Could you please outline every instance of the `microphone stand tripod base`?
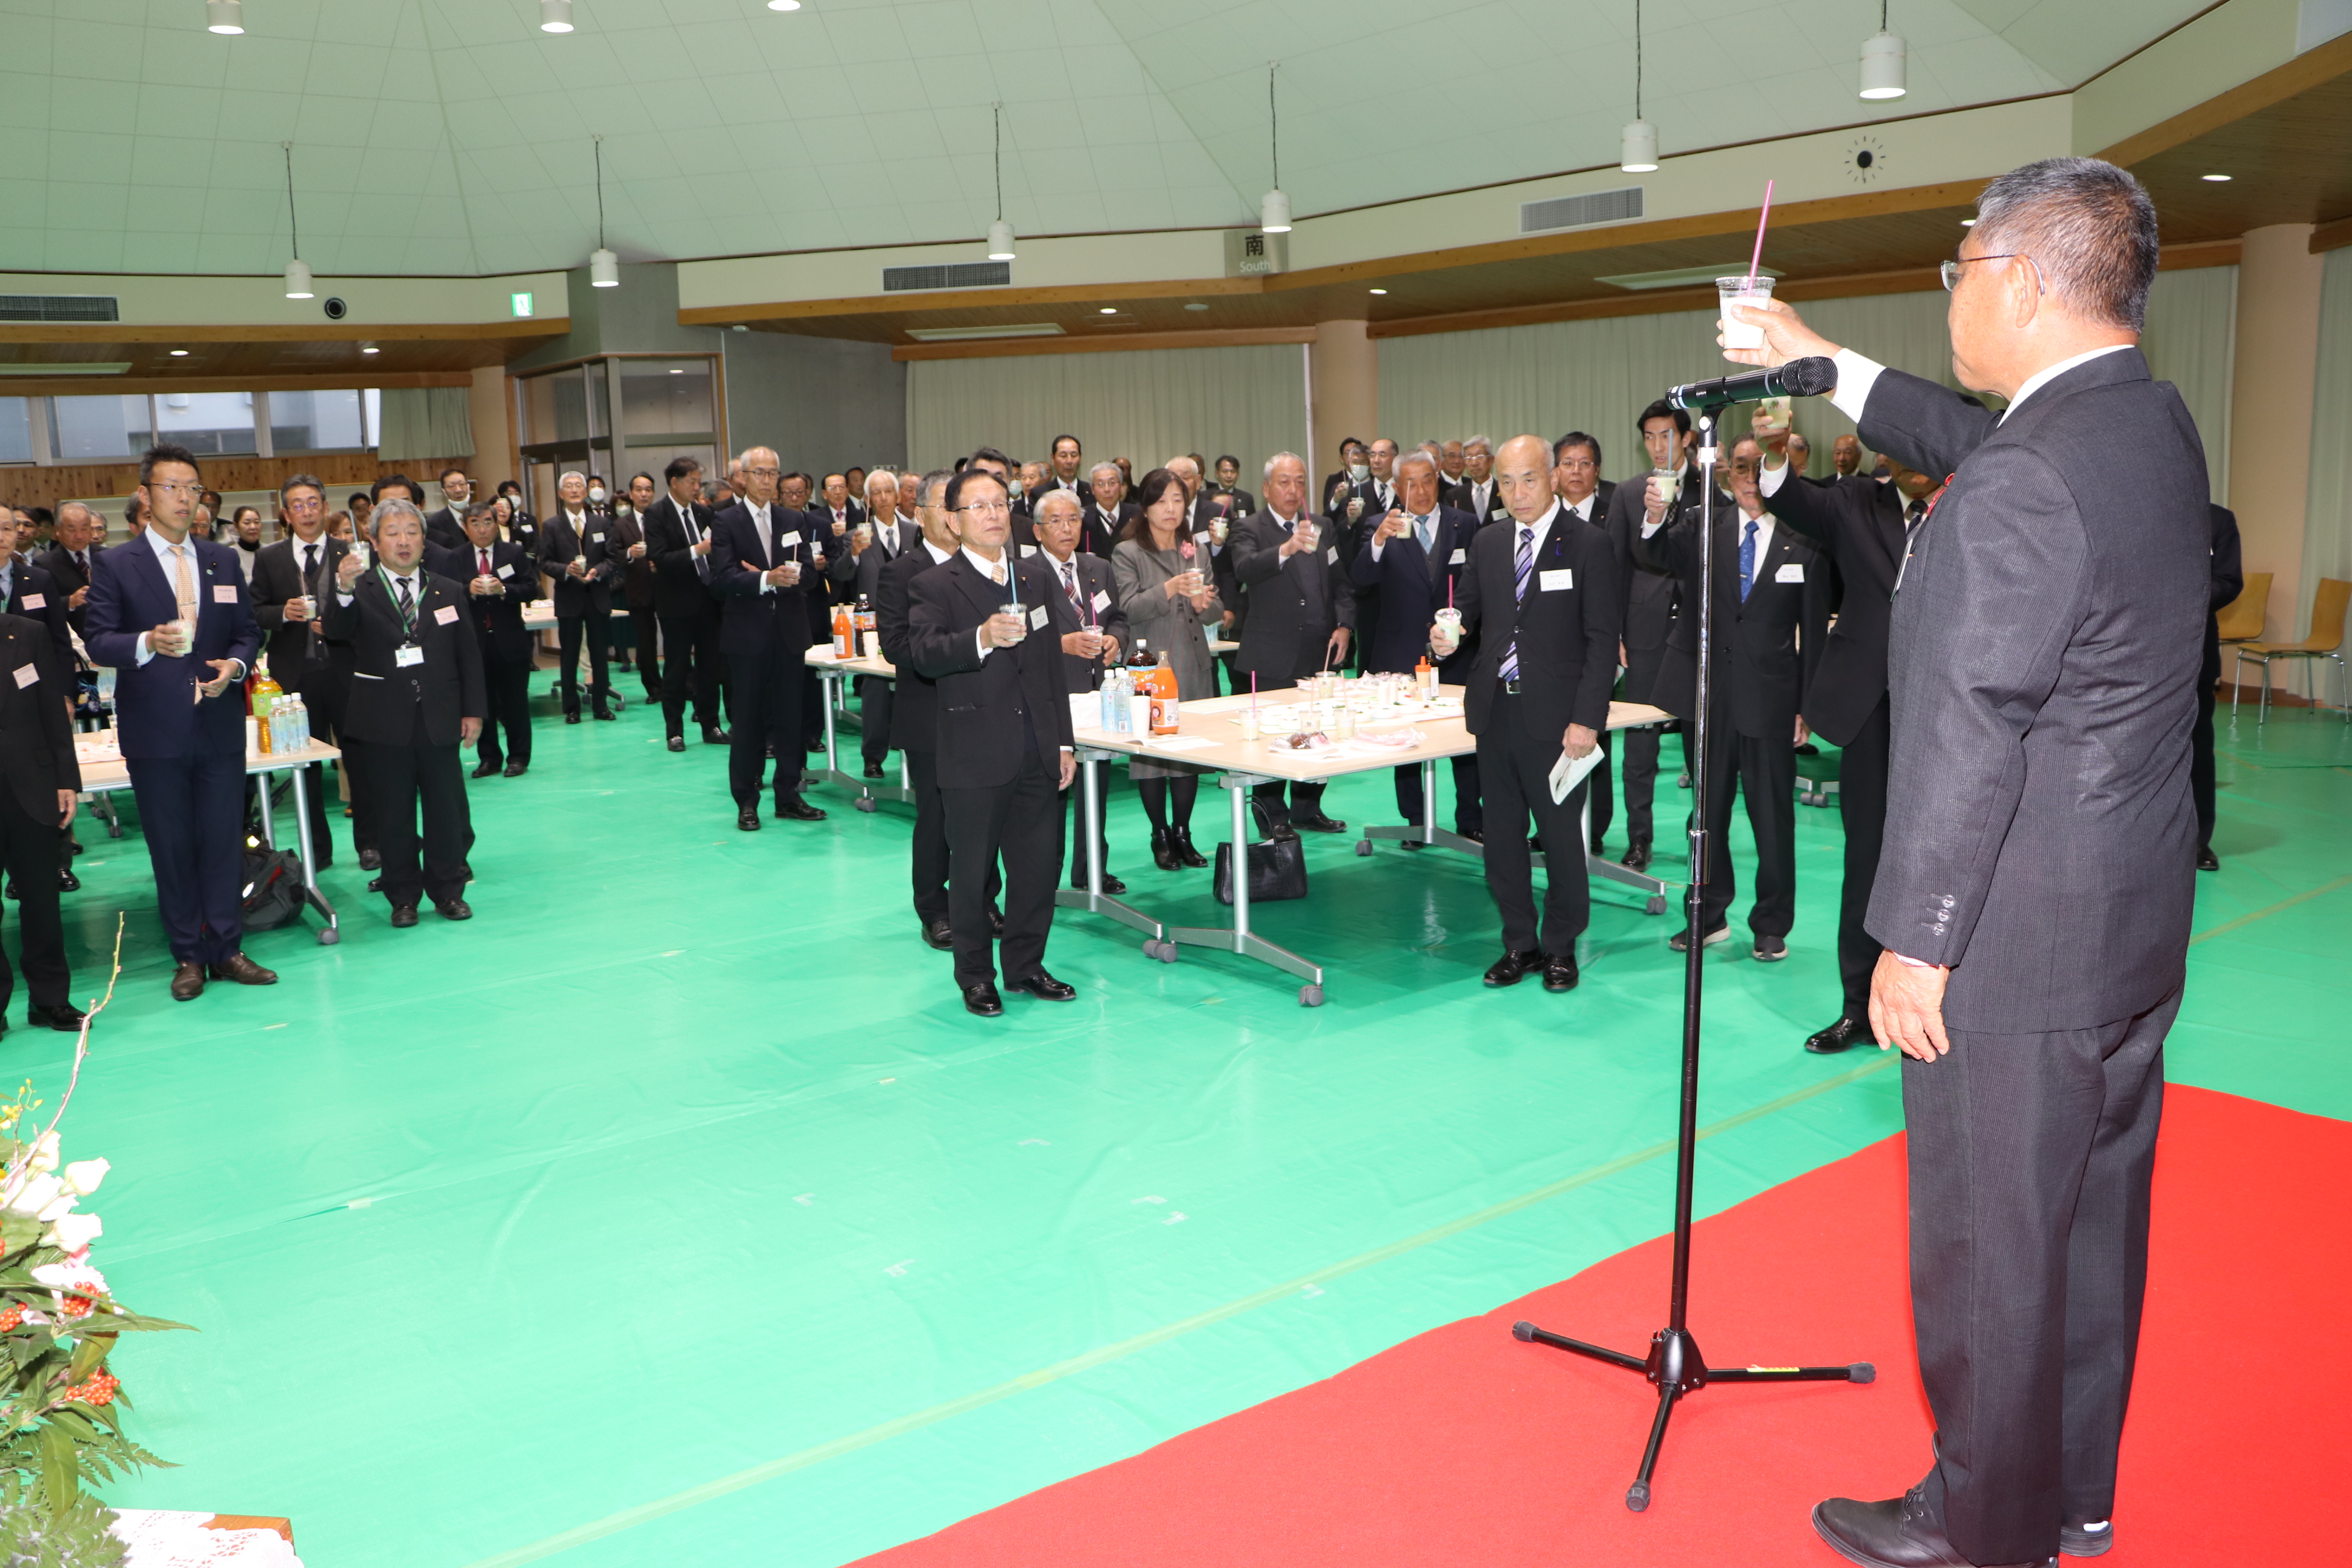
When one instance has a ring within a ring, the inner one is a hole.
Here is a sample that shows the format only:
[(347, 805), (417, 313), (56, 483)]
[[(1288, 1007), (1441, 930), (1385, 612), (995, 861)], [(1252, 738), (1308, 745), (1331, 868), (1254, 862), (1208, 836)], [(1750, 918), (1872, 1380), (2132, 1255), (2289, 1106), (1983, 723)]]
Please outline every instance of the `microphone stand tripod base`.
[[(1523, 1321), (1514, 1325), (1513, 1336), (1642, 1373), (1658, 1389), (1658, 1404), (1636, 1477), (1625, 1494), (1629, 1510), (1645, 1511), (1651, 1500), (1651, 1484), (1673, 1410), (1682, 1397), (1714, 1383), (1874, 1382), (1874, 1367), (1864, 1362), (1841, 1366), (1708, 1368), (1686, 1326), (1696, 1151), (1704, 942), (1692, 941), (1686, 953), (1672, 1276), (1668, 1325), (1654, 1334), (1647, 1355), (1640, 1357), (1554, 1333)], [(1705, 406), (1693, 414), (1699, 438), (1700, 493), (1698, 642), (1694, 718), (1689, 726), (1688, 775), (1692, 788), (1689, 866), (1707, 866), (1707, 759), (1712, 714), (1713, 475), (1717, 458), (1715, 410)], [(1687, 928), (1694, 933), (1703, 931), (1703, 875), (1690, 882), (1686, 900)]]

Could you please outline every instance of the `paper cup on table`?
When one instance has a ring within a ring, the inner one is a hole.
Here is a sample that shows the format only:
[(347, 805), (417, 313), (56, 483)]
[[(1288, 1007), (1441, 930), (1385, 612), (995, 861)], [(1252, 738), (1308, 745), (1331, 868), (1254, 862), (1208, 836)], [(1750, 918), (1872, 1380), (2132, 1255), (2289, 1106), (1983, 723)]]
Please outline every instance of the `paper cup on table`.
[(1724, 349), (1761, 349), (1764, 345), (1762, 328), (1734, 320), (1729, 312), (1734, 305), (1755, 305), (1771, 299), (1774, 282), (1771, 277), (1737, 275), (1717, 278), (1719, 298), (1719, 323)]
[(1255, 707), (1242, 710), (1238, 717), (1242, 739), (1245, 742), (1255, 742), (1260, 738), (1259, 719)]

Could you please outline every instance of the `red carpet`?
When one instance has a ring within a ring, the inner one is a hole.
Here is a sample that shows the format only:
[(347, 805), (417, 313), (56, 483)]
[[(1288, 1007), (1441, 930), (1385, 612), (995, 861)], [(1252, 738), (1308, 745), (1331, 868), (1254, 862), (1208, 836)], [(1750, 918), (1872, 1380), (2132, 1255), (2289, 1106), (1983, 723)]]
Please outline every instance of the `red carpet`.
[[(1697, 1226), (1692, 1324), (1716, 1364), (1874, 1362), (1874, 1386), (1708, 1387), (1676, 1412), (1650, 1511), (1632, 1515), (1622, 1505), (1654, 1400), (1643, 1379), (1511, 1338), (1516, 1319), (1637, 1352), (1664, 1319), (1668, 1256), (1662, 1238), (1493, 1312), (1425, 1333), (1335, 1376), (866, 1561), (893, 1568), (1037, 1568), (1037, 1564), (1245, 1568), (1671, 1564), (1823, 1568), (1841, 1563), (1811, 1531), (1810, 1507), (1824, 1495), (1892, 1496), (1925, 1471), (1930, 1426), (1911, 1344), (1904, 1259), (1905, 1184), (1899, 1138), (1770, 1190)], [(2113, 1566), (2345, 1561), (2336, 1509), (2352, 1451), (2347, 1435), (2346, 1177), (2352, 1173), (2352, 1125), (2178, 1086), (2169, 1092), (2157, 1173), (2151, 1279), (2137, 1383), (2126, 1441)], [(2258, 1552), (2243, 1533), (2273, 1519), (2305, 1521), (2336, 1544)], [(2265, 1364), (2273, 1336), (2306, 1348), (2310, 1360), (2284, 1373)]]

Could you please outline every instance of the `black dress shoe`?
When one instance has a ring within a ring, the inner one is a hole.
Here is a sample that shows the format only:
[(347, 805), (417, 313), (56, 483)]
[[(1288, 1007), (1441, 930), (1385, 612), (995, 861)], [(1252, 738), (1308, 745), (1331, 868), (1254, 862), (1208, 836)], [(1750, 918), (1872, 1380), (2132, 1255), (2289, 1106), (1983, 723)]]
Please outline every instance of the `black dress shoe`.
[(667, 749), (672, 752), (683, 752), (686, 749), (686, 744), (681, 735), (672, 735), (667, 738)]
[(1543, 984), (1546, 992), (1565, 992), (1576, 988), (1580, 977), (1578, 963), (1573, 954), (1548, 956), (1544, 963)]
[(953, 944), (951, 931), (949, 922), (944, 919), (924, 923), (922, 930), (923, 939), (929, 947), (940, 951), (951, 951)]
[(68, 842), (71, 855), (78, 856), (84, 853), (86, 847), (77, 840), (68, 838)]
[(1347, 826), (1346, 821), (1328, 816), (1318, 811), (1303, 814), (1293, 812), (1290, 823), (1295, 828), (1327, 834), (1345, 833)]
[(1168, 830), (1154, 828), (1151, 835), (1151, 851), (1156, 867), (1164, 871), (1171, 871), (1179, 868), (1171, 835)]
[(418, 908), (415, 905), (395, 905), (391, 911), (390, 925), (396, 929), (404, 929), (415, 926), (419, 921)]
[(2060, 1551), (2063, 1555), (2079, 1557), (2104, 1555), (2114, 1544), (2114, 1530), (2110, 1520), (2081, 1523), (2069, 1522), (2062, 1524), (2060, 1533)]
[(715, 745), (723, 745), (730, 742), (731, 737), (729, 731), (716, 726), (705, 724), (701, 728), (702, 740), (705, 744)]
[[(1430, 847), (1427, 841), (1420, 838), (1408, 837), (1399, 841), (1400, 848), (1409, 851), (1419, 851)], [(1417, 824), (1406, 824), (1407, 832), (1416, 832), (1420, 830)]]
[(2047, 1568), (2054, 1557), (2011, 1564), (1976, 1564), (1952, 1546), (1943, 1526), (1926, 1505), (1919, 1488), (1900, 1499), (1869, 1502), (1833, 1498), (1818, 1504), (1812, 1513), (1813, 1526), (1825, 1542), (1851, 1562), (1871, 1568)]
[(808, 822), (825, 820), (826, 814), (823, 809), (814, 807), (797, 798), (777, 803), (774, 813), (778, 819)]
[(1179, 865), (1188, 868), (1205, 868), (1211, 862), (1195, 848), (1190, 837), (1189, 825), (1181, 825), (1170, 828), (1170, 843)]
[(1013, 988), (1044, 1000), (1061, 1001), (1074, 999), (1077, 994), (1076, 988), (1056, 979), (1041, 969), (1024, 978), (1012, 983)]
[(992, 984), (983, 982), (965, 988), (962, 993), (963, 1005), (967, 1011), (976, 1016), (990, 1017), (1002, 1016), (1003, 1009), (1000, 994)]
[(868, 779), (880, 779), (886, 776), (885, 769), (880, 763), (869, 763), (863, 766), (862, 776)]
[(472, 770), (469, 776), (474, 779), (480, 779), (499, 773), (502, 771), (502, 764), (493, 762), (484, 762)]
[(1858, 1044), (1874, 1044), (1871, 1027), (1865, 1017), (1843, 1016), (1806, 1039), (1803, 1047), (1809, 1053), (1824, 1055), (1840, 1053)]
[(69, 1005), (45, 1006), (35, 1005), (28, 1009), (27, 1022), (33, 1024), (45, 1024), (54, 1030), (61, 1032), (78, 1032), (85, 1016), (83, 1011)]
[(191, 1000), (202, 994), (205, 985), (205, 976), (203, 965), (193, 962), (177, 963), (170, 985), (170, 993), (173, 999), (181, 1001)]
[(1490, 987), (1503, 987), (1517, 984), (1527, 973), (1544, 967), (1544, 955), (1538, 951), (1507, 952), (1485, 973), (1484, 983)]
[(2219, 871), (2221, 863), (2210, 846), (2200, 846), (2197, 852), (2195, 865), (2198, 871)]
[(1643, 871), (1652, 861), (1652, 842), (1645, 837), (1632, 841), (1620, 864), (1629, 870)]
[(382, 866), (382, 857), (380, 851), (373, 848), (362, 848), (359, 853), (359, 866), (362, 870), (373, 871), (380, 870)]
[(464, 921), (473, 918), (473, 912), (468, 903), (460, 897), (436, 904), (436, 910), (446, 918), (452, 921)]
[(608, 709), (595, 710), (592, 717), (597, 721), (611, 721), (616, 720), (616, 714)]
[(749, 832), (761, 830), (762, 825), (757, 806), (747, 806), (740, 809), (737, 825), (740, 830)]
[(209, 979), (226, 980), (247, 985), (267, 985), (278, 983), (278, 977), (275, 972), (263, 968), (240, 951), (209, 966)]
[[(1126, 885), (1118, 878), (1107, 872), (1102, 876), (1100, 891), (1104, 894), (1114, 896), (1124, 893), (1127, 889)], [(1083, 874), (1070, 884), (1075, 890), (1083, 891), (1088, 890)]]
[(1002, 939), (1004, 931), (1004, 919), (1001, 909), (992, 906), (989, 914), (992, 939)]
[(575, 710), (566, 712), (563, 717), (565, 724), (577, 724), (582, 722), (582, 714)]
[(366, 890), (370, 892), (379, 892), (383, 890), (383, 879), (380, 876), (370, 879), (366, 886)]
[(527, 771), (528, 763), (509, 761), (503, 769), (503, 777), (513, 778), (522, 776)]
[(77, 875), (68, 868), (60, 870), (58, 889), (61, 892), (71, 892), (79, 890), (82, 885)]

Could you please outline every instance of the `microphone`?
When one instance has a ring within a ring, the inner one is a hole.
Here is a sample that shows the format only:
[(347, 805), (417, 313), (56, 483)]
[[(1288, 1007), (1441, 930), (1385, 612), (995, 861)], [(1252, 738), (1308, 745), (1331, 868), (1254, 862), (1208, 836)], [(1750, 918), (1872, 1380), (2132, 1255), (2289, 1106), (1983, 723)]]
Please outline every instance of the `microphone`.
[(1815, 356), (1791, 360), (1781, 366), (1675, 386), (1667, 391), (1666, 401), (1684, 410), (1708, 410), (1769, 397), (1817, 395), (1833, 391), (1839, 380), (1833, 360), (1826, 357)]

